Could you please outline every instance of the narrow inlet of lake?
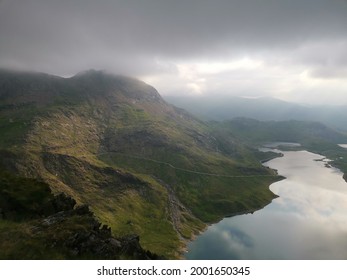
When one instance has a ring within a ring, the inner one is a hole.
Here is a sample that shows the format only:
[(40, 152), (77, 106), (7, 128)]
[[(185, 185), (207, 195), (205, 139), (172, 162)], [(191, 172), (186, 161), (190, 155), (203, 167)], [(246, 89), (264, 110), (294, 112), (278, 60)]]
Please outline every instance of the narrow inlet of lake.
[(278, 170), (279, 175), (285, 176), (286, 179), (272, 184), (269, 189), (280, 196), (266, 207), (252, 214), (242, 215), (224, 219), (220, 222), (211, 226), (207, 230), (188, 245), (188, 251), (185, 256), (188, 259), (327, 259), (347, 259), (347, 183), (343, 180), (341, 171), (328, 165), (328, 161), (322, 156), (305, 151), (281, 151), (284, 156), (270, 161), (264, 164), (270, 168)]

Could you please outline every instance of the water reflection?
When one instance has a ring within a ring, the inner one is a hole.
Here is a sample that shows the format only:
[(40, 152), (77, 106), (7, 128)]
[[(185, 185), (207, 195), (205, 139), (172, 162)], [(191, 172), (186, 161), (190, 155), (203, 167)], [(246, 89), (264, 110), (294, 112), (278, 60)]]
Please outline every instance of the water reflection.
[(347, 209), (347, 185), (343, 179), (340, 171), (334, 168), (326, 168), (326, 161), (322, 156), (304, 151), (297, 151), (293, 152), (282, 152), (285, 156), (268, 161), (265, 165), (278, 170), (279, 174), (284, 176), (288, 179), (273, 184), (269, 187), (272, 191), (280, 196), (269, 205), (263, 209), (254, 213), (225, 219), (216, 225), (209, 227), (207, 231), (190, 244), (189, 251), (186, 256), (189, 259), (347, 259), (347, 225), (346, 221)]

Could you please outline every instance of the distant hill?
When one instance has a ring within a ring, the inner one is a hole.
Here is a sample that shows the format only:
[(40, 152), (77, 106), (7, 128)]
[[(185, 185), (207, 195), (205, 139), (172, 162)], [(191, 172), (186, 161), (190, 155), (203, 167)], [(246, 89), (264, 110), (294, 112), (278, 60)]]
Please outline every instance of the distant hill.
[[(137, 235), (143, 248), (166, 258), (178, 258), (187, 241), (206, 227), (207, 223), (218, 221), (227, 215), (259, 209), (270, 202), (276, 196), (267, 188), (271, 183), (279, 179), (274, 172), (263, 167), (259, 161), (259, 155), (236, 138), (229, 136), (227, 142), (216, 138), (210, 125), (198, 119), (184, 110), (168, 104), (153, 87), (135, 79), (93, 70), (86, 71), (69, 78), (64, 78), (41, 73), (19, 72), (0, 70), (0, 165), (9, 172), (25, 178), (35, 178), (48, 184), (54, 194), (64, 193), (74, 199), (78, 205), (88, 204), (99, 222), (110, 226), (114, 237)], [(0, 219), (0, 229), (8, 231), (9, 227)], [(45, 258), (44, 251), (40, 257)], [(13, 230), (19, 227), (15, 224)]]
[(347, 124), (345, 120), (347, 119), (347, 106), (308, 106), (287, 102), (269, 97), (255, 98), (230, 97), (208, 96), (166, 96), (165, 98), (168, 102), (185, 109), (197, 116), (206, 120), (214, 120), (221, 121), (239, 117), (256, 119), (262, 121), (282, 121), (291, 120), (312, 121), (321, 122), (331, 127), (342, 130), (347, 131)]
[(331, 164), (341, 170), (344, 174), (344, 178), (347, 182), (347, 149), (341, 147), (337, 144), (347, 143), (347, 133), (342, 133), (323, 124), (318, 122), (298, 121), (293, 120), (289, 121), (260, 121), (252, 119), (242, 118), (236, 118), (232, 120), (220, 122), (210, 122), (215, 134), (218, 139), (224, 139), (224, 143), (230, 139), (237, 138), (244, 143), (252, 146), (256, 146), (260, 147), (269, 142), (291, 142), (298, 143), (302, 146), (292, 148), (297, 149), (305, 149), (323, 155), (332, 160)]
[(321, 123), (317, 122), (297, 121), (293, 120), (289, 121), (260, 121), (252, 119), (242, 118), (236, 118), (229, 121), (217, 122), (211, 123), (217, 130), (228, 134), (228, 137), (234, 137), (238, 138), (242, 141), (254, 145), (260, 145), (269, 142), (293, 142), (308, 146), (317, 143), (328, 143), (336, 145), (340, 143), (347, 143), (347, 135), (336, 130), (332, 129)]

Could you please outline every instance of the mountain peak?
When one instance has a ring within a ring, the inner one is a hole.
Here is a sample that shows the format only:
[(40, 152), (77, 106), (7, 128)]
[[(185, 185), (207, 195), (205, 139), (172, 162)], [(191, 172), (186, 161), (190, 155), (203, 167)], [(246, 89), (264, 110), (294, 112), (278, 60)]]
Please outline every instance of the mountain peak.
[(79, 72), (75, 75), (72, 77), (88, 77), (100, 75), (104, 75), (109, 74), (104, 70), (103, 70), (90, 69), (86, 70)]
[(163, 100), (155, 88), (137, 79), (124, 76), (116, 75), (107, 71), (91, 69), (81, 72), (69, 78), (63, 78), (56, 76), (34, 72), (25, 72), (5, 70), (0, 69), (0, 98), (10, 104), (35, 104), (46, 105), (49, 103), (53, 103), (57, 100), (63, 100), (68, 101), (72, 98), (75, 102), (78, 99), (83, 100), (87, 97), (96, 96), (107, 96), (117, 98), (122, 96), (123, 100), (127, 99), (129, 102), (146, 101), (163, 103)]
[(102, 89), (105, 92), (111, 91), (116, 92), (122, 92), (126, 94), (130, 98), (141, 99), (145, 98), (149, 98), (155, 100), (163, 100), (159, 94), (156, 89), (142, 81), (135, 78), (120, 75), (116, 75), (104, 70), (100, 70), (90, 69), (77, 73), (75, 76), (71, 77), (71, 80), (78, 80), (86, 86), (90, 88), (94, 88), (98, 87), (99, 91)]

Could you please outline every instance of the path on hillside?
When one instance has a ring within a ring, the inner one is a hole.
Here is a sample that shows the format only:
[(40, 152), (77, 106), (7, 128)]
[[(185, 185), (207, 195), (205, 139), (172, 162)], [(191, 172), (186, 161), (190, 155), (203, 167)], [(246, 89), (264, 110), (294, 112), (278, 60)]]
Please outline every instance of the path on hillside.
[(136, 159), (149, 161), (163, 165), (165, 165), (173, 169), (185, 172), (190, 173), (201, 175), (218, 177), (235, 178), (243, 178), (262, 177), (276, 177), (279, 175), (275, 174), (276, 175), (264, 174), (244, 175), (232, 175), (222, 174), (210, 173), (192, 170), (179, 167), (175, 166), (170, 163), (157, 160), (149, 158), (132, 155), (120, 152), (114, 152), (109, 152), (99, 153), (96, 155), (101, 156), (99, 155), (117, 154), (125, 156), (130, 158), (134, 158)]

